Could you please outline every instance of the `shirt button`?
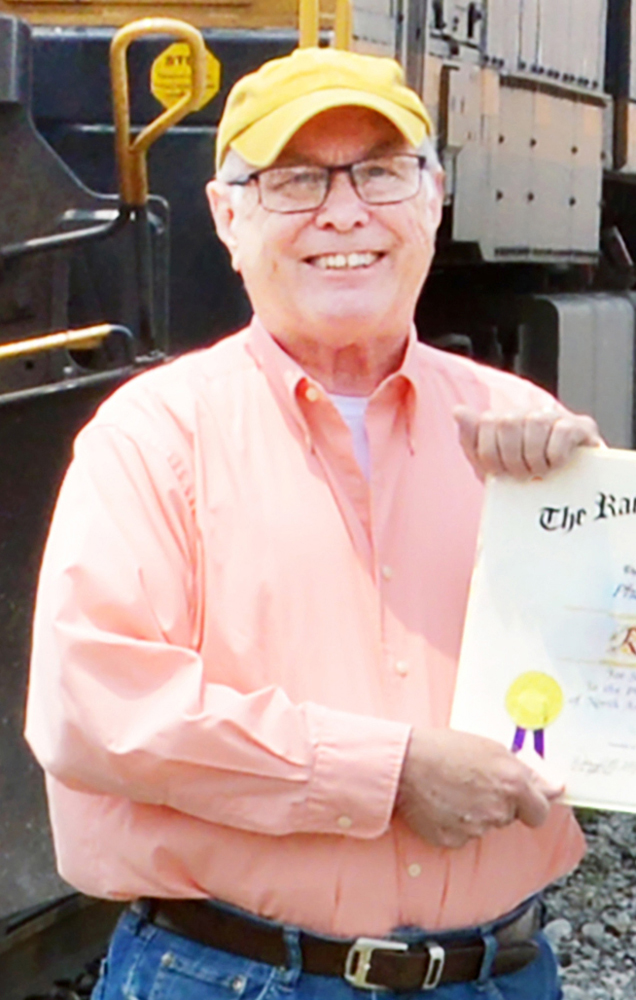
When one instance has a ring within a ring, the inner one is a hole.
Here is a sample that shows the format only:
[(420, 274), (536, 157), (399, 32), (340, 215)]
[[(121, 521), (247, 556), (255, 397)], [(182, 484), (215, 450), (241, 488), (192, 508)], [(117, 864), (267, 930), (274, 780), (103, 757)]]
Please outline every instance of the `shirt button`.
[(311, 402), (314, 402), (318, 400), (320, 396), (318, 389), (314, 385), (310, 385), (306, 388), (305, 393), (306, 399)]
[(409, 865), (407, 870), (409, 875), (413, 878), (418, 878), (421, 874), (421, 867), (418, 863), (414, 863)]
[(381, 568), (381, 574), (383, 578), (387, 581), (391, 579), (393, 575), (393, 571), (391, 566), (385, 564)]
[(395, 665), (395, 669), (398, 674), (405, 677), (408, 673), (409, 669), (407, 661), (403, 660), (398, 660)]
[(352, 827), (353, 823), (352, 819), (345, 815), (343, 815), (338, 818), (337, 822), (338, 826), (342, 829), (349, 829)]

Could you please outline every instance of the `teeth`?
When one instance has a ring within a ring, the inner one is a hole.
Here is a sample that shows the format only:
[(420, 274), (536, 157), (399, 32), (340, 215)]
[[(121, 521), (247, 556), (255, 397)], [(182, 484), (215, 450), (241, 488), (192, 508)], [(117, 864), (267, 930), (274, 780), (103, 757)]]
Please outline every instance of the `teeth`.
[(324, 255), (313, 258), (312, 263), (322, 269), (342, 269), (368, 267), (378, 259), (380, 255), (374, 252), (356, 252), (347, 254), (337, 253), (339, 254)]

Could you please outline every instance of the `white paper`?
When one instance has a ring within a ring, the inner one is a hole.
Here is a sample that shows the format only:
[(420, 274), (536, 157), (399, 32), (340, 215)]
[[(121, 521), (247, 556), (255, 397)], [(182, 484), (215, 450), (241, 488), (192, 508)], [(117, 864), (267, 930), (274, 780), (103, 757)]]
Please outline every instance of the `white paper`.
[(542, 771), (566, 786), (565, 801), (579, 805), (636, 812), (636, 454), (630, 451), (581, 449), (571, 465), (540, 480), (522, 483), (505, 476), (491, 479), (487, 486), (477, 559), (471, 587), (451, 722), (451, 727), (496, 739), (531, 761), (538, 752)]

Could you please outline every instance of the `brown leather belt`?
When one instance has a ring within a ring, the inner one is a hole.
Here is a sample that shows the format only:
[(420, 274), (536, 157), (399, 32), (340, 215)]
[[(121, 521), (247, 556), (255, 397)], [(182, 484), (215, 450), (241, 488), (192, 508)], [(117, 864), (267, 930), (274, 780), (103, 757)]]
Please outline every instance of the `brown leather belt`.
[[(392, 938), (333, 939), (300, 932), (300, 944), (303, 971), (311, 974), (343, 977), (354, 986), (364, 989), (383, 988), (396, 992), (410, 992), (431, 989), (443, 984), (473, 981), (479, 978), (485, 951), (484, 939), (480, 936), (450, 937), (446, 934), (432, 935), (414, 943)], [(156, 926), (212, 947), (256, 961), (278, 966), (287, 966), (287, 952), (282, 925), (262, 923), (202, 900), (154, 900), (148, 900), (148, 919)], [(508, 921), (499, 921), (492, 933), (498, 945), (490, 974), (495, 976), (517, 972), (537, 957), (539, 949), (532, 937), (540, 925), (539, 903), (535, 900), (519, 913), (515, 912)]]

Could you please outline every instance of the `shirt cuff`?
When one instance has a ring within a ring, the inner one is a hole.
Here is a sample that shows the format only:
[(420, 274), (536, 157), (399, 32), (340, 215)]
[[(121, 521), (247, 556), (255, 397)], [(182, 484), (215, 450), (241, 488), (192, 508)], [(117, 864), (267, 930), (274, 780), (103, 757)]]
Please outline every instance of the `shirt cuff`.
[(330, 709), (313, 703), (305, 705), (308, 728), (313, 747), (313, 766), (298, 828), (326, 834), (340, 834), (369, 839), (380, 837), (388, 828), (393, 811), (401, 771), (412, 728), (404, 723)]

